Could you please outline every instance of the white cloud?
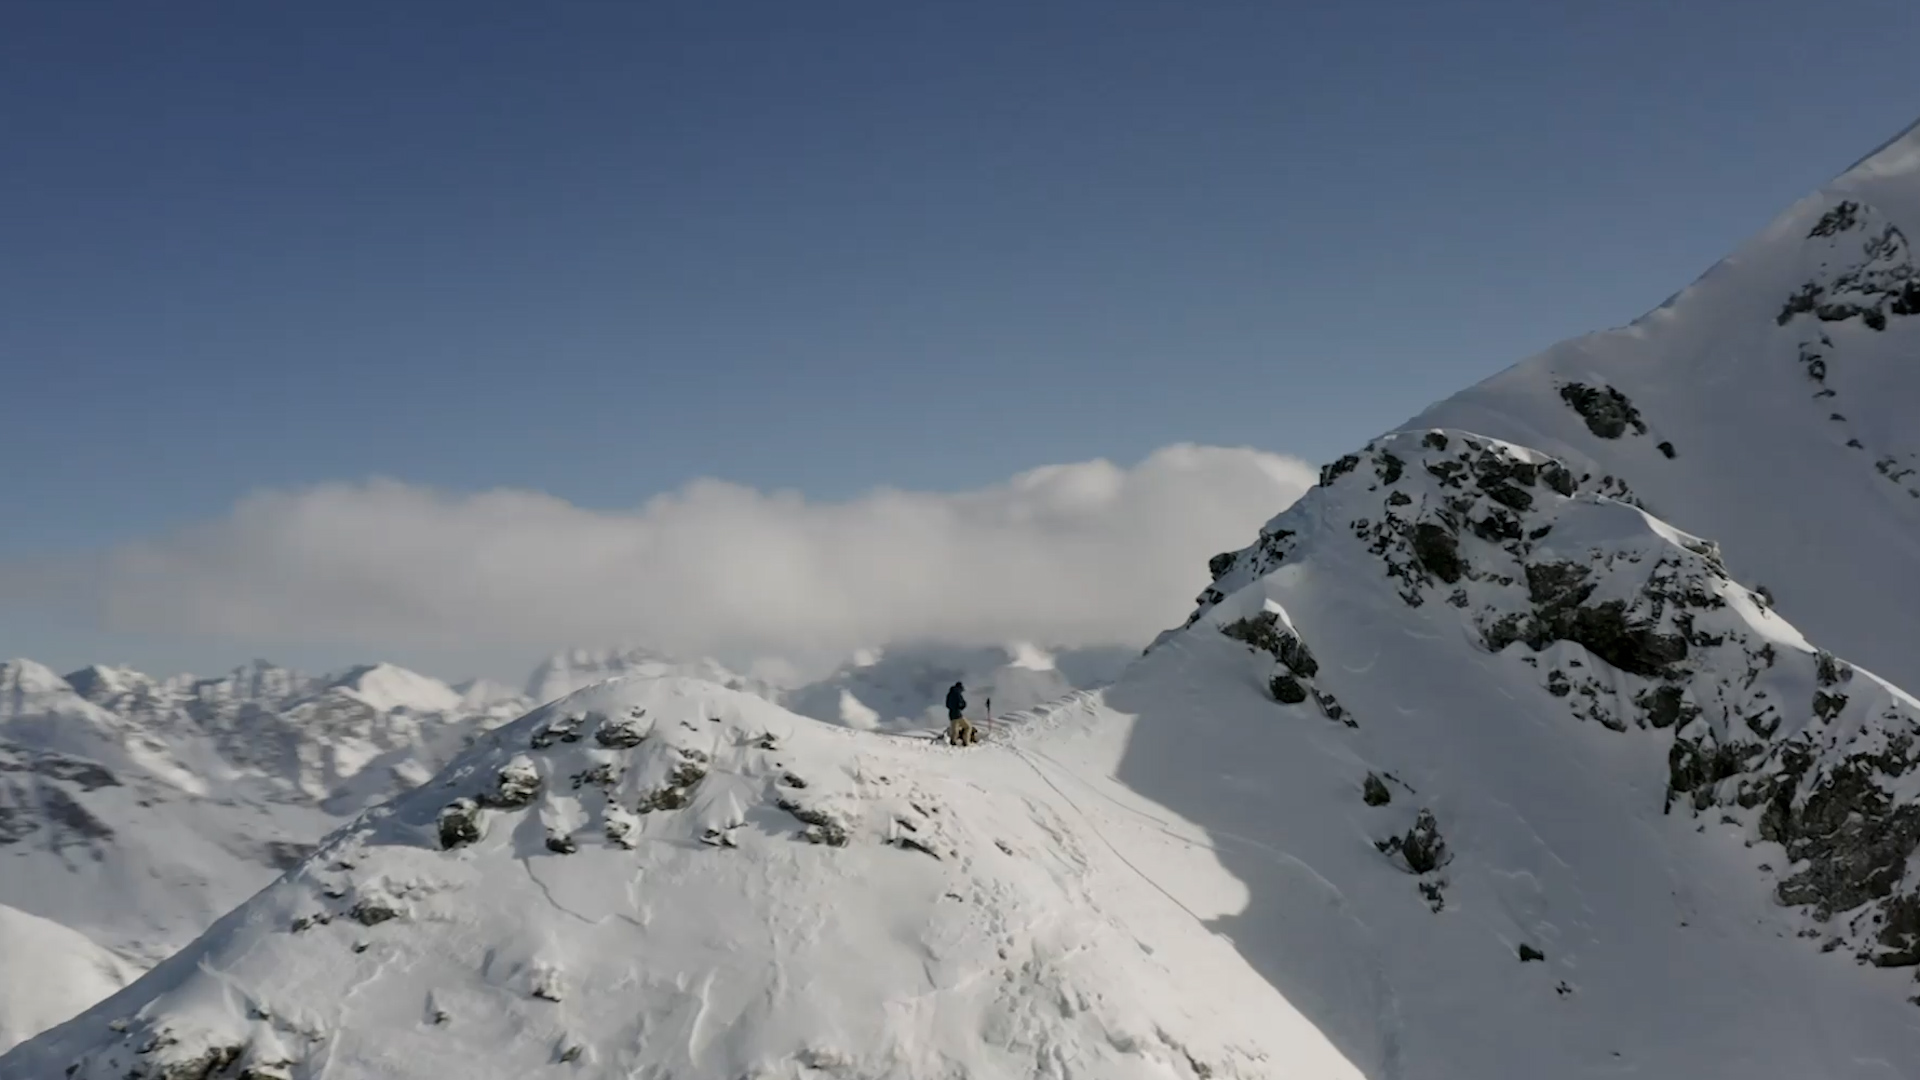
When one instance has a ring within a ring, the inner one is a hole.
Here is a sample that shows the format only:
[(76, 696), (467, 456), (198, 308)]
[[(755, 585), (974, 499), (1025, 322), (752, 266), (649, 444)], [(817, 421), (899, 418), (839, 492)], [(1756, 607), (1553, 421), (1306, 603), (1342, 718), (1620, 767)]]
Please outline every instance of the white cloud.
[(350, 644), (366, 650), (528, 648), (634, 640), (683, 654), (814, 654), (909, 638), (978, 642), (1025, 638), (1064, 644), (1137, 642), (1185, 617), (1212, 553), (1250, 543), (1258, 527), (1312, 484), (1315, 472), (1302, 461), (1247, 449), (1178, 445), (1162, 449), (1131, 469), (1099, 461), (1039, 468), (982, 490), (950, 494), (880, 490), (849, 501), (826, 503), (704, 479), (628, 512), (596, 512), (538, 493), (508, 490), (456, 496), (391, 481), (339, 484), (247, 497), (222, 519), (114, 550), (105, 561), (99, 588), (109, 629), (197, 633), (266, 644)]

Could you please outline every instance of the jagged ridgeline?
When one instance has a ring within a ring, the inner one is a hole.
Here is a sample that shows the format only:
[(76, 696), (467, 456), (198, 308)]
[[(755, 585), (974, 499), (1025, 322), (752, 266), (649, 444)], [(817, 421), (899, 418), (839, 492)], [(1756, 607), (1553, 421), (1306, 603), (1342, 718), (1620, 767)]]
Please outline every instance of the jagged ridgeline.
[[(1668, 739), (1666, 809), (1743, 825), (1754, 839), (1784, 846), (1775, 892), (1780, 904), (1803, 906), (1824, 926), (1825, 945), (1879, 966), (1920, 965), (1920, 752), (1920, 703), (1889, 684), (1817, 649), (1771, 610), (1766, 598), (1730, 579), (1714, 543), (1683, 533), (1648, 515), (1619, 478), (1578, 473), (1547, 455), (1463, 432), (1434, 430), (1387, 436), (1325, 468), (1318, 487), (1267, 525), (1254, 545), (1210, 560), (1214, 583), (1202, 593), (1188, 627), (1240, 589), (1327, 544), (1359, 546), (1410, 608), (1437, 603), (1457, 610), (1476, 638), (1503, 660), (1530, 668), (1572, 722), (1594, 722), (1628, 737)], [(1273, 656), (1272, 694), (1280, 707), (1302, 708), (1310, 698), (1327, 717), (1355, 723), (1310, 682), (1318, 670), (1309, 644), (1282, 613), (1270, 610), (1224, 623), (1221, 631)], [(1370, 776), (1369, 803), (1388, 791)]]

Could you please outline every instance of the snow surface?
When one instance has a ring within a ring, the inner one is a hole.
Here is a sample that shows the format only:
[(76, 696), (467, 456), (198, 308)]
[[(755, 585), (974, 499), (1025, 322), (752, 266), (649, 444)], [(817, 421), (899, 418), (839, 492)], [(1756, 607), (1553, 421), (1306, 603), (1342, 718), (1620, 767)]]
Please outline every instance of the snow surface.
[[(1911, 420), (1920, 392), (1920, 299), (1907, 230), (1920, 229), (1920, 128), (1916, 126), (1795, 206), (1690, 287), (1630, 326), (1567, 341), (1427, 410), (1406, 426), (1465, 429), (1542, 450), (1583, 470), (1625, 477), (1654, 513), (1689, 531), (1720, 541), (1734, 575), (1773, 594), (1780, 610), (1818, 640), (1906, 687), (1920, 682), (1920, 525), (1920, 433)], [(1637, 413), (1640, 426), (1608, 438), (1596, 433), (1561, 395), (1570, 384), (1618, 390)]]
[(28, 1038), (71, 1017), (131, 983), (143, 970), (106, 950), (82, 935), (60, 924), (0, 904), (0, 1054)]

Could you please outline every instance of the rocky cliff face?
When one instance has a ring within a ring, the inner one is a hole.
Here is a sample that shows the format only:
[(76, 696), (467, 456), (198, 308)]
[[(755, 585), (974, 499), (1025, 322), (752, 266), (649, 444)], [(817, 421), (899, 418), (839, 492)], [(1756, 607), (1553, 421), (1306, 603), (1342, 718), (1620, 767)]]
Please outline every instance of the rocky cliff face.
[[(1363, 554), (1410, 609), (1440, 604), (1457, 610), (1461, 627), (1502, 662), (1524, 666), (1573, 723), (1593, 723), (1630, 738), (1662, 739), (1668, 743), (1664, 809), (1742, 827), (1754, 843), (1779, 844), (1782, 856), (1770, 866), (1779, 903), (1803, 908), (1815, 922), (1804, 933), (1867, 964), (1920, 966), (1920, 703), (1891, 684), (1813, 646), (1771, 610), (1764, 596), (1730, 579), (1716, 543), (1688, 535), (1648, 515), (1620, 479), (1576, 470), (1544, 454), (1454, 430), (1392, 434), (1327, 467), (1320, 487), (1268, 525), (1257, 544), (1212, 559), (1215, 584), (1201, 595), (1189, 627), (1227, 597), (1284, 568), (1304, 545), (1338, 544)], [(1274, 656), (1273, 694), (1284, 705), (1312, 700), (1328, 719), (1361, 724), (1315, 683), (1311, 643), (1270, 610), (1225, 624), (1224, 632)]]

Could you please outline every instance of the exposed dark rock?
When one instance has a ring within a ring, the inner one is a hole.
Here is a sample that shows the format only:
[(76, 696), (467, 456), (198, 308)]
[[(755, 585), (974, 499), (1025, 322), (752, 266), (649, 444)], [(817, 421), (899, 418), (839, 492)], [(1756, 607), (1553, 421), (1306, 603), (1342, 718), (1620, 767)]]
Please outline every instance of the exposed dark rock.
[(637, 811), (643, 814), (658, 811), (670, 811), (684, 808), (690, 801), (686, 787), (670, 784), (656, 789), (642, 796), (636, 807)]
[(443, 849), (450, 849), (479, 840), (483, 834), (480, 818), (481, 810), (477, 800), (460, 797), (441, 811), (438, 822), (440, 843)]
[(1291, 635), (1281, 627), (1277, 614), (1272, 611), (1263, 611), (1258, 615), (1237, 620), (1221, 627), (1221, 632), (1226, 636), (1243, 642), (1256, 649), (1270, 653), (1278, 660), (1284, 640)]
[(1903, 967), (1920, 966), (1920, 894), (1909, 894), (1891, 899), (1882, 909), (1886, 920), (1877, 936), (1877, 943), (1884, 951), (1872, 955), (1872, 962), (1879, 967)]
[(1307, 690), (1299, 680), (1290, 674), (1279, 674), (1270, 679), (1269, 688), (1276, 700), (1283, 704), (1293, 705), (1302, 703), (1308, 698)]
[(1417, 874), (1424, 874), (1436, 869), (1448, 860), (1446, 847), (1437, 827), (1437, 822), (1430, 810), (1423, 807), (1418, 813), (1413, 827), (1403, 836), (1395, 836), (1376, 843), (1376, 847), (1384, 853), (1400, 855), (1410, 870)]
[(1370, 806), (1381, 806), (1389, 804), (1391, 800), (1391, 794), (1385, 784), (1376, 774), (1369, 772), (1363, 782), (1363, 801)]
[(1675, 447), (1671, 441), (1663, 441), (1657, 444), (1657, 448), (1667, 459), (1674, 459), (1676, 455)]
[(1440, 581), (1451, 584), (1459, 581), (1464, 571), (1464, 565), (1459, 554), (1459, 540), (1444, 527), (1430, 522), (1421, 522), (1415, 525), (1412, 541), (1413, 553), (1421, 566)]
[(479, 800), (482, 805), (495, 809), (517, 810), (530, 805), (538, 795), (542, 785), (541, 778), (532, 763), (523, 759), (508, 762), (497, 775), (495, 790), (482, 795)]
[(1685, 702), (1685, 691), (1680, 685), (1667, 684), (1644, 691), (1634, 699), (1643, 711), (1643, 722), (1658, 730), (1684, 724), (1700, 713), (1698, 708)]
[(1360, 459), (1357, 455), (1349, 454), (1343, 456), (1332, 463), (1322, 467), (1319, 479), (1319, 487), (1330, 487), (1334, 481), (1351, 472), (1360, 465)]
[(1390, 453), (1383, 451), (1375, 457), (1376, 470), (1382, 484), (1393, 485), (1400, 479), (1404, 471), (1404, 461)]
[(579, 731), (586, 718), (583, 714), (570, 713), (561, 717), (550, 720), (536, 731), (530, 740), (533, 749), (544, 749), (551, 746), (556, 742), (571, 743), (579, 740)]
[(1521, 943), (1518, 947), (1519, 960), (1523, 963), (1527, 962), (1544, 961), (1546, 958), (1544, 952), (1527, 943)]
[(808, 826), (801, 834), (802, 838), (812, 843), (838, 847), (847, 845), (850, 837), (847, 827), (834, 817), (818, 809), (806, 807), (793, 800), (783, 799), (776, 803), (778, 807)]
[(1841, 232), (1857, 228), (1860, 206), (1856, 201), (1845, 200), (1826, 212), (1808, 234), (1808, 238), (1831, 237)]
[(1230, 571), (1237, 561), (1238, 553), (1230, 551), (1217, 554), (1209, 560), (1208, 566), (1211, 579), (1216, 581)]
[(1313, 678), (1318, 672), (1319, 666), (1308, 647), (1298, 636), (1289, 634), (1282, 639), (1277, 655), (1278, 659), (1293, 673), (1303, 678)]
[(365, 898), (358, 901), (349, 912), (350, 916), (363, 925), (370, 926), (394, 919), (401, 915), (401, 910), (381, 898)]
[(284, 871), (294, 868), (307, 858), (315, 849), (315, 845), (288, 841), (275, 840), (266, 842), (265, 847), (268, 864), (276, 869)]
[(602, 718), (595, 731), (595, 740), (599, 745), (612, 749), (632, 749), (645, 740), (646, 734), (640, 723), (644, 716), (644, 709), (636, 709), (631, 716), (623, 718)]
[(1331, 693), (1317, 688), (1309, 687), (1310, 692), (1323, 713), (1328, 719), (1341, 722), (1350, 727), (1358, 727), (1357, 723)]
[(925, 854), (939, 861), (940, 857), (933, 849), (912, 836), (903, 835), (893, 838), (891, 843), (895, 846)]
[(1764, 746), (1748, 744), (1726, 744), (1709, 737), (1698, 741), (1677, 738), (1669, 750), (1669, 777), (1666, 803), (1671, 806), (1676, 796), (1692, 793), (1694, 809), (1703, 809), (1712, 804), (1715, 786), (1744, 772), (1765, 750)]
[(1589, 430), (1599, 438), (1616, 439), (1622, 437), (1630, 426), (1637, 434), (1644, 435), (1647, 429), (1638, 412), (1626, 396), (1611, 386), (1596, 388), (1580, 383), (1569, 383), (1561, 388), (1560, 395), (1563, 401), (1581, 416)]
[(1652, 623), (1630, 619), (1625, 601), (1611, 600), (1589, 606), (1584, 603), (1594, 590), (1588, 567), (1573, 562), (1532, 564), (1526, 567), (1529, 596), (1537, 607), (1522, 636), (1536, 652), (1555, 641), (1572, 641), (1620, 670), (1649, 678), (1664, 676), (1671, 665), (1685, 659), (1689, 650), (1685, 634), (1660, 632)]

